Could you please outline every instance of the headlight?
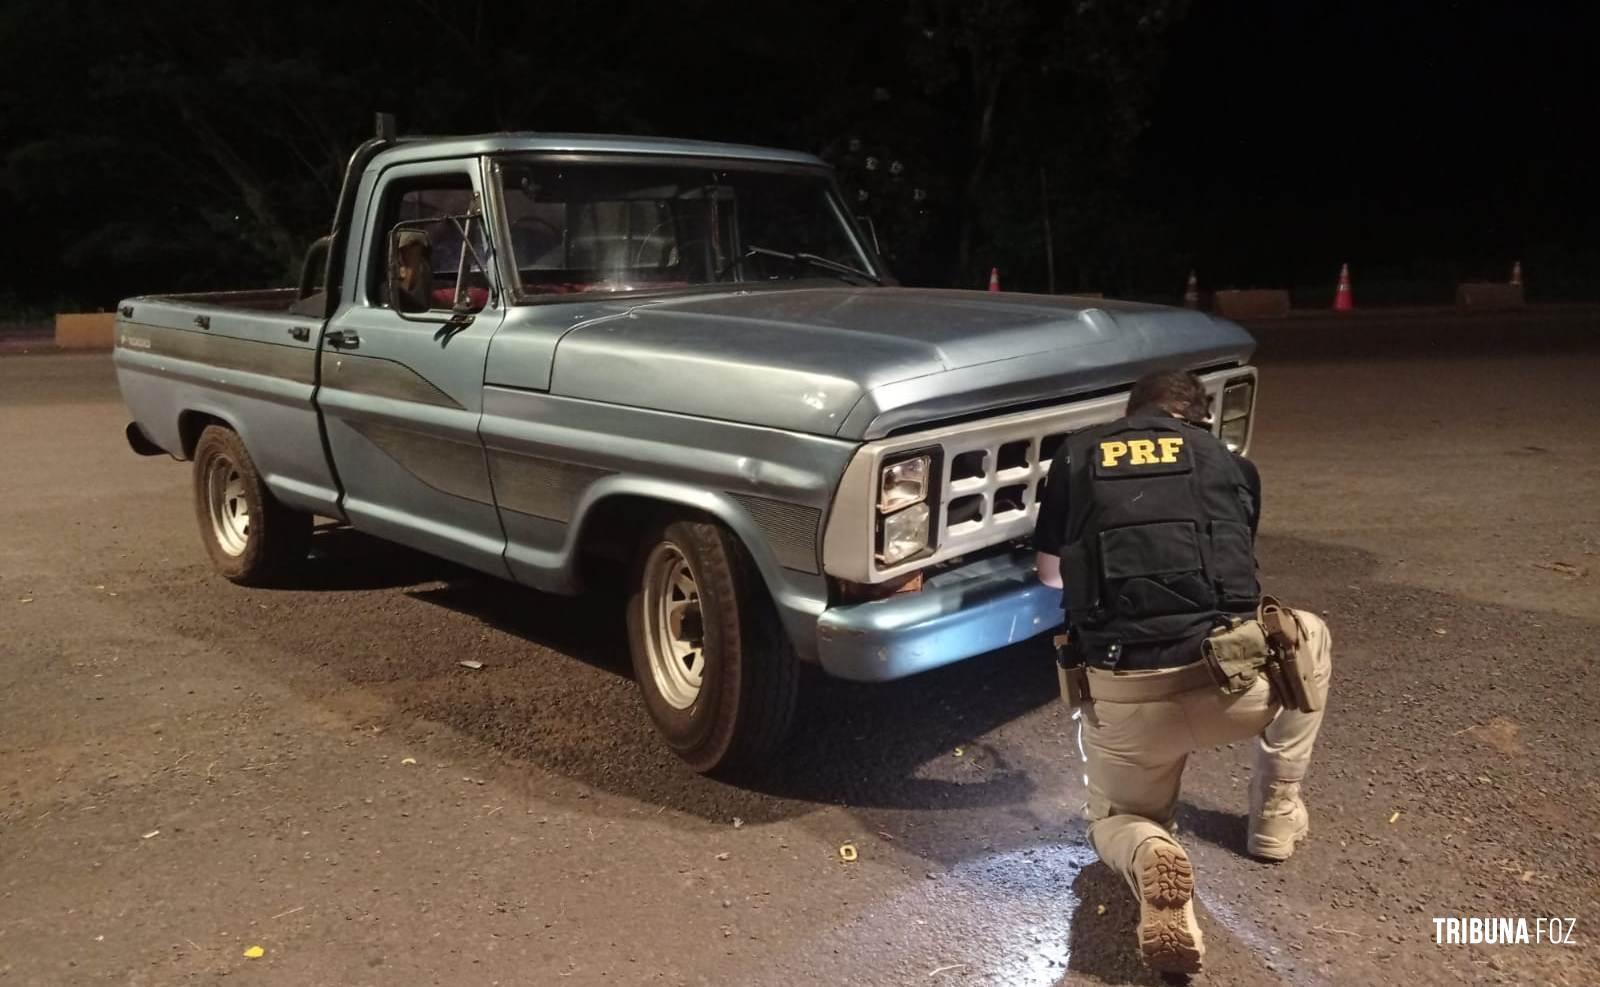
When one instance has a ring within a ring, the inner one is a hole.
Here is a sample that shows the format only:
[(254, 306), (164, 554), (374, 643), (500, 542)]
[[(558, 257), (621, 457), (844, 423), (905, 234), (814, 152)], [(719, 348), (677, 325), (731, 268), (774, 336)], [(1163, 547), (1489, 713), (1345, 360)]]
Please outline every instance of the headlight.
[(1219, 437), (1223, 442), (1230, 452), (1239, 452), (1243, 449), (1248, 436), (1249, 418), (1244, 418), (1224, 423), (1219, 430)]
[(917, 504), (881, 519), (882, 545), (877, 557), (884, 566), (891, 566), (915, 555), (928, 547), (930, 512), (927, 504)]
[(1254, 383), (1247, 379), (1226, 385), (1223, 396), (1221, 416), (1223, 424), (1242, 418), (1247, 419), (1251, 414), (1253, 399)]
[(896, 462), (883, 467), (880, 477), (878, 510), (884, 513), (895, 511), (906, 506), (926, 500), (931, 458), (928, 454)]
[(1249, 437), (1250, 423), (1253, 410), (1254, 381), (1247, 378), (1228, 383), (1224, 388), (1221, 411), (1221, 423), (1217, 434), (1231, 452), (1242, 452)]

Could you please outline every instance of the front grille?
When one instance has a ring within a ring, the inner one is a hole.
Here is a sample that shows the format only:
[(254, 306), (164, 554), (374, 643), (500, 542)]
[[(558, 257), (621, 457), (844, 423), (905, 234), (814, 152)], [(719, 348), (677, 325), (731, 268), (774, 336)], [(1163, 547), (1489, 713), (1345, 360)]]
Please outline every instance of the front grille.
[(1052, 420), (1020, 421), (1008, 428), (990, 429), (941, 443), (945, 451), (941, 481), (944, 492), (937, 543), (942, 553), (1030, 535), (1051, 460), (1071, 429), (1082, 428), (1086, 424), (1079, 415), (1064, 415)]

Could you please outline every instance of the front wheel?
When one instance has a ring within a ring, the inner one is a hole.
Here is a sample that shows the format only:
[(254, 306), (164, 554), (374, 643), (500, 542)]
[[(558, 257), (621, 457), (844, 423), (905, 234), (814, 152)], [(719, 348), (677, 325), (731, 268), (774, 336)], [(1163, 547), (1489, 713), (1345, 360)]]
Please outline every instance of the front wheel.
[(260, 585), (277, 581), (302, 562), (308, 553), (313, 519), (310, 515), (282, 506), (267, 488), (237, 432), (215, 424), (204, 429), (194, 451), (194, 492), (195, 510), (203, 542), (216, 569), (228, 580), (245, 585)]
[(649, 714), (668, 743), (694, 770), (707, 773), (746, 766), (779, 748), (794, 720), (799, 678), (798, 660), (781, 628), (772, 602), (741, 543), (727, 528), (715, 523), (678, 520), (645, 542), (633, 568), (627, 620), (633, 667)]

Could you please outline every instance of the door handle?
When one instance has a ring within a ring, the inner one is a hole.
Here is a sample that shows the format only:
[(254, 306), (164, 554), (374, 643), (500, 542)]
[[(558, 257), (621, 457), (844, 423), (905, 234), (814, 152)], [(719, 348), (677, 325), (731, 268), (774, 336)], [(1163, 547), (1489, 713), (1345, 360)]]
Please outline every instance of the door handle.
[(295, 326), (288, 329), (288, 334), (294, 339), (298, 341), (308, 341), (310, 337), (310, 331), (309, 327), (301, 326)]
[(350, 330), (334, 330), (328, 332), (325, 337), (327, 342), (334, 347), (345, 349), (351, 349), (358, 348), (360, 344), (360, 338), (357, 332)]

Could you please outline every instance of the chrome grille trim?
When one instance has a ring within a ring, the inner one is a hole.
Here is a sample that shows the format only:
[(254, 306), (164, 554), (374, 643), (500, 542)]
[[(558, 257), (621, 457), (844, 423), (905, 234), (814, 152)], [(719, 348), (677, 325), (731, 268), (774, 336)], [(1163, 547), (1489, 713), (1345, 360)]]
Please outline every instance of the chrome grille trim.
[[(1037, 490), (1039, 482), (1048, 474), (1049, 462), (1041, 459), (1041, 448), (1046, 438), (1052, 435), (1066, 436), (1065, 430), (1056, 433), (1040, 432), (1038, 423), (1022, 422), (1008, 428), (960, 440), (941, 443), (945, 452), (940, 480), (944, 498), (941, 508), (936, 543), (942, 546), (954, 540), (965, 542), (987, 530), (1013, 526), (1022, 521), (1030, 521), (1037, 513)], [(970, 452), (983, 452), (983, 476), (953, 479), (953, 466), (958, 455)], [(982, 511), (977, 519), (952, 522), (953, 508), (973, 497), (977, 498)], [(1001, 510), (997, 504), (997, 493), (1020, 486), (1020, 508)], [(1008, 456), (1006, 468), (1001, 467), (1001, 449), (1013, 445), (1021, 454), (1021, 463), (1017, 464)]]
[[(1031, 536), (1037, 515), (1040, 486), (1049, 473), (1050, 461), (1041, 454), (1050, 439), (1064, 440), (1067, 433), (1112, 420), (1123, 412), (1126, 396), (1115, 395), (1066, 408), (993, 421), (974, 431), (945, 437), (939, 443), (943, 450), (940, 485), (943, 494), (937, 521), (935, 562), (1005, 541)], [(953, 476), (956, 457), (969, 452), (983, 453), (983, 476), (958, 479)], [(975, 497), (980, 508), (978, 517), (967, 519), (961, 508)], [(997, 504), (1000, 492), (1019, 493), (1021, 498)]]

